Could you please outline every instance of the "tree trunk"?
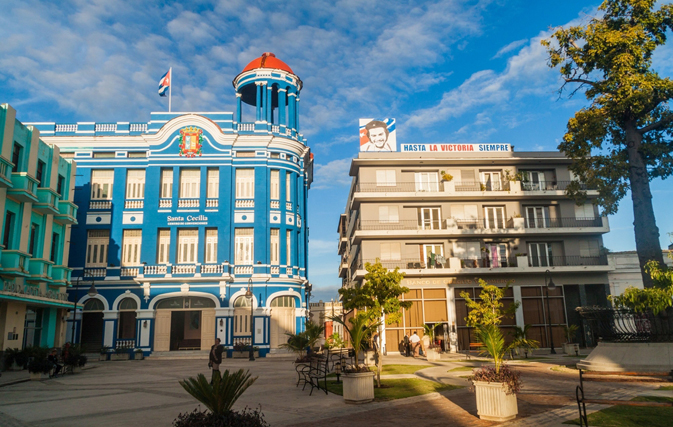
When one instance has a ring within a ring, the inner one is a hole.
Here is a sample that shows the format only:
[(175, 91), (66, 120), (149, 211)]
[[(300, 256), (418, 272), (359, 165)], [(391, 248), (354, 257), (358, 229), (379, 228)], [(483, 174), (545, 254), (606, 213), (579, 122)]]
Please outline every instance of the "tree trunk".
[(377, 387), (380, 388), (381, 384), (380, 379), (382, 371), (382, 363), (381, 344), (382, 340), (381, 335), (381, 325), (378, 328), (378, 342), (374, 344), (376, 348), (376, 359), (377, 373), (376, 377), (377, 383)]
[(626, 126), (627, 148), (629, 168), (629, 179), (633, 204), (635, 240), (644, 288), (654, 287), (653, 279), (646, 273), (644, 268), (646, 263), (651, 260), (657, 261), (661, 266), (665, 266), (659, 239), (659, 231), (655, 219), (652, 202), (652, 197), (647, 169), (639, 149), (641, 145), (642, 135), (636, 129), (634, 125), (630, 124)]

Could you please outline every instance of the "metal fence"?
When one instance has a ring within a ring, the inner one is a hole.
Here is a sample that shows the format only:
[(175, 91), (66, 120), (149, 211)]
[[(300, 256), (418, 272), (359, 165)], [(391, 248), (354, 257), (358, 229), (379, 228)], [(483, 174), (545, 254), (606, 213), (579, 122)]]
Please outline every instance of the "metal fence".
[(619, 309), (595, 306), (597, 307), (579, 307), (575, 309), (587, 323), (594, 337), (607, 342), (673, 342), (673, 306), (656, 315), (649, 311), (638, 313), (628, 309)]

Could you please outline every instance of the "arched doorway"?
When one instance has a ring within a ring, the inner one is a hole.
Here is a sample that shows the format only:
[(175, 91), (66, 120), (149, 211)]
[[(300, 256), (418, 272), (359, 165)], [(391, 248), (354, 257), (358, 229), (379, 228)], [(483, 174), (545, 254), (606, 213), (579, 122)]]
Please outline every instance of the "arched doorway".
[(135, 341), (136, 337), (136, 310), (138, 309), (137, 302), (132, 298), (127, 297), (121, 300), (119, 304), (118, 340), (127, 341)]
[(281, 296), (271, 300), (270, 337), (270, 348), (278, 348), (280, 344), (287, 342), (287, 333), (294, 334), (296, 321), (295, 316), (295, 297), (291, 296)]
[(156, 306), (156, 319), (154, 351), (201, 350), (208, 350), (214, 344), (215, 336), (215, 303), (211, 299), (202, 297), (173, 297), (159, 301)]
[(95, 298), (91, 298), (84, 303), (83, 309), (81, 333), (81, 340), (82, 348), (87, 352), (98, 352), (103, 345), (103, 334), (104, 326), (103, 315), (104, 305), (102, 301)]

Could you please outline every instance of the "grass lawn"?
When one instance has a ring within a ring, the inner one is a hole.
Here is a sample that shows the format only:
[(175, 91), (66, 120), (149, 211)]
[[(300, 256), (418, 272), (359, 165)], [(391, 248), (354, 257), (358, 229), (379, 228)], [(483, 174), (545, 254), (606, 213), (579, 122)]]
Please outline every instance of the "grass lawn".
[[(621, 406), (613, 406), (588, 415), (588, 421), (590, 426), (631, 427), (667, 427), (671, 425), (671, 420), (673, 417), (673, 407), (643, 407)], [(669, 402), (673, 402), (673, 398), (654, 396), (640, 396), (631, 400), (636, 401)], [(579, 425), (579, 419), (563, 422), (567, 424)]]
[(582, 358), (585, 358), (589, 355), (578, 355), (580, 356), (572, 355), (566, 355), (562, 357)]
[[(406, 378), (402, 379), (390, 379), (382, 380), (383, 388), (375, 388), (375, 401), (385, 401), (403, 398), (447, 390), (455, 389), (462, 387), (446, 384), (442, 384), (431, 381), (413, 378)], [(327, 387), (330, 392), (343, 396), (343, 383), (329, 382), (328, 380)]]
[(392, 364), (388, 365), (383, 365), (382, 374), (385, 375), (408, 374), (412, 374), (422, 369), (433, 367), (433, 365), (409, 365)]
[(673, 390), (673, 386), (661, 386), (657, 389), (662, 390)]
[(470, 372), (477, 367), (467, 366), (463, 366), (461, 367), (457, 367), (449, 370), (446, 372), (455, 372), (470, 371)]

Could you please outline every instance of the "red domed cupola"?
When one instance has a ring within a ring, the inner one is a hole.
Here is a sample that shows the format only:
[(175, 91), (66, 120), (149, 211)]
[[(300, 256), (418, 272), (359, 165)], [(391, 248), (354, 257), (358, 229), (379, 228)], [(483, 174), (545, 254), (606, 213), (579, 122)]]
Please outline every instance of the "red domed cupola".
[(244, 73), (251, 70), (259, 68), (279, 69), (290, 73), (294, 74), (291, 68), (285, 63), (276, 57), (273, 53), (269, 52), (264, 52), (260, 57), (253, 60), (243, 69), (241, 73)]

